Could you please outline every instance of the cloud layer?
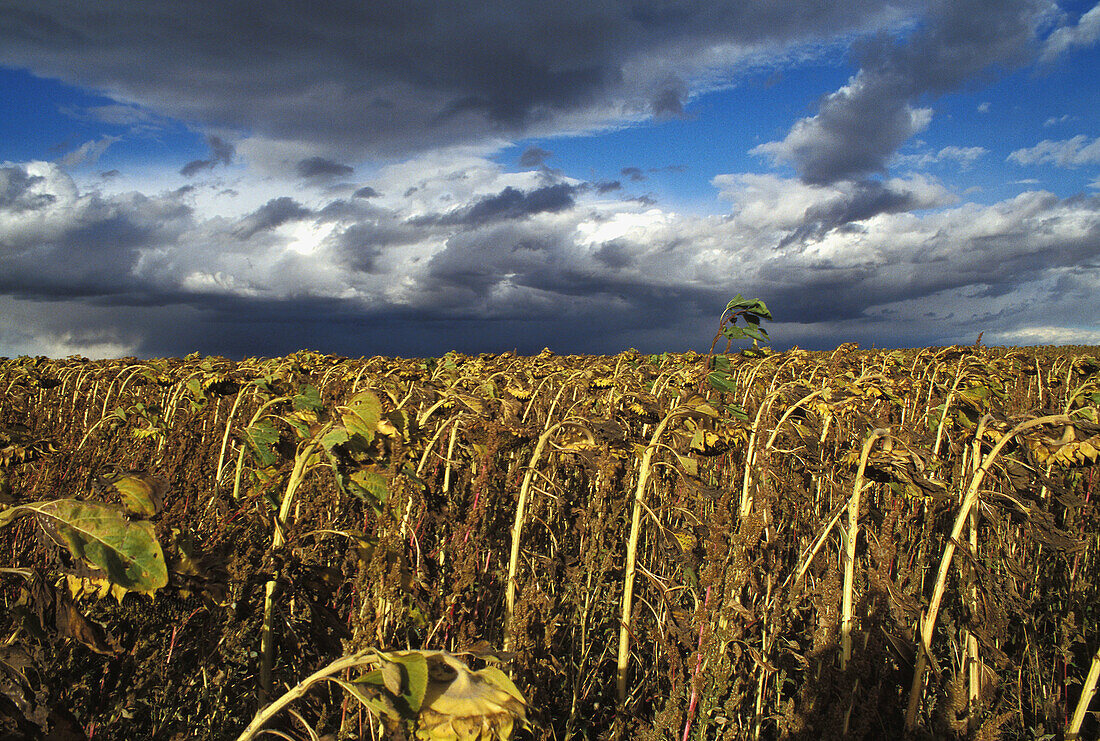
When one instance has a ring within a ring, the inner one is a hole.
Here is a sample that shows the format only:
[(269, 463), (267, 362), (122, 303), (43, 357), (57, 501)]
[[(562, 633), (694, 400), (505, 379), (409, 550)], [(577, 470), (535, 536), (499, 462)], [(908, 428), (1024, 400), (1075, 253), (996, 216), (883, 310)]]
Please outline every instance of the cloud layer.
[(483, 142), (487, 135), (505, 138), (616, 125), (654, 115), (679, 115), (688, 95), (729, 78), (729, 69), (793, 47), (881, 28), (896, 21), (902, 9), (922, 4), (906, 0), (888, 5), (872, 0), (808, 5), (801, 0), (748, 3), (732, 0), (675, 3), (506, 0), (479, 3), (281, 2), (259, 6), (241, 0), (159, 7), (140, 0), (115, 1), (107, 14), (92, 5), (57, 6), (32, 0), (7, 2), (0, 26), (0, 62), (106, 92), (117, 100), (134, 103), (189, 122), (269, 140), (313, 145), (317, 156), (343, 155), (354, 157), (404, 155), (432, 147)]
[(0, 293), (10, 295), (7, 316), (32, 316), (31, 306), (45, 307), (28, 325), (0, 324), (0, 344), (18, 347), (18, 332), (34, 330), (47, 346), (124, 348), (140, 354), (183, 354), (196, 348), (233, 355), (320, 347), (358, 356), (384, 345), (388, 352), (421, 355), (450, 348), (536, 351), (554, 343), (578, 350), (705, 346), (717, 312), (733, 292), (764, 297), (781, 322), (772, 333), (785, 344), (823, 346), (850, 338), (887, 345), (932, 344), (1050, 324), (1051, 315), (1088, 327), (1098, 307), (1096, 266), (1100, 261), (1100, 197), (1063, 199), (1036, 191), (986, 207), (963, 203), (938, 181), (919, 174), (871, 185), (855, 180), (821, 186), (775, 175), (737, 174), (716, 177), (714, 185), (731, 206), (727, 216), (693, 216), (612, 198), (585, 183), (531, 171), (508, 174), (485, 159), (477, 170), (465, 159), (450, 170), (434, 159), (429, 175), (406, 164), (380, 174), (377, 189), (409, 196), (369, 199), (346, 194), (302, 202), (284, 195), (237, 218), (204, 217), (189, 204), (193, 192), (106, 195), (81, 189), (56, 165), (37, 163), (0, 167)]

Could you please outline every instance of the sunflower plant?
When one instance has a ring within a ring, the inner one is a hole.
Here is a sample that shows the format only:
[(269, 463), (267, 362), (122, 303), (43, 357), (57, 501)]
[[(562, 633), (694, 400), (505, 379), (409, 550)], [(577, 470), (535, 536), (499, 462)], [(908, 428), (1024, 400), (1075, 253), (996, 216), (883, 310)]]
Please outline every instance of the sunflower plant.
[[(760, 324), (763, 319), (772, 321), (772, 315), (764, 302), (759, 299), (745, 299), (739, 292), (726, 306), (720, 318), (719, 327), (708, 352), (708, 367), (710, 371), (705, 379), (714, 390), (732, 393), (736, 391), (736, 385), (731, 373), (729, 359), (722, 356), (715, 356), (714, 351), (719, 341), (724, 337), (727, 341), (725, 353), (729, 353), (734, 340), (752, 339), (753, 347), (742, 350), (742, 354), (752, 358), (767, 355), (771, 348), (760, 348), (758, 343), (770, 344), (770, 338), (767, 332)], [(738, 325), (738, 319), (743, 319), (744, 325)]]

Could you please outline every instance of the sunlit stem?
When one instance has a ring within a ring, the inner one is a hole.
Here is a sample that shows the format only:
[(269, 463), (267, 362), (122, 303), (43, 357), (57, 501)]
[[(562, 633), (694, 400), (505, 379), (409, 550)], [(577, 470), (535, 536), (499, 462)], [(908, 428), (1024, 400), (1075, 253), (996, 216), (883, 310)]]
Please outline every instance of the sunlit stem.
[(920, 644), (910, 692), (905, 724), (907, 730), (912, 731), (915, 727), (920, 704), (923, 677), (931, 650), (931, 637), (934, 629), (956, 545), (965, 526), (985, 475), (1005, 445), (1018, 434), (1028, 429), (1046, 424), (1067, 424), (1072, 421), (1066, 415), (1050, 415), (1026, 421), (1015, 426), (997, 442), (983, 460), (982, 464), (975, 473), (960, 507), (950, 536), (944, 549), (932, 598), (927, 612), (921, 624)]

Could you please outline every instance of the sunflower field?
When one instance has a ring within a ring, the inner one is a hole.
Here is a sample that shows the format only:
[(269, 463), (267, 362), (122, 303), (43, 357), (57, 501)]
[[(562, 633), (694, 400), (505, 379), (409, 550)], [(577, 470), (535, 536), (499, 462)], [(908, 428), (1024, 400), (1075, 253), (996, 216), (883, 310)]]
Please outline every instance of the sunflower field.
[(585, 356), (448, 355), (425, 359), (334, 357), (306, 351), (274, 359), (0, 359), (0, 739), (564, 739), (1095, 738), (1100, 734), (1100, 513), (1096, 488), (1100, 444), (1100, 350), (1085, 347), (862, 350), (850, 342), (830, 352), (748, 350), (742, 353)]

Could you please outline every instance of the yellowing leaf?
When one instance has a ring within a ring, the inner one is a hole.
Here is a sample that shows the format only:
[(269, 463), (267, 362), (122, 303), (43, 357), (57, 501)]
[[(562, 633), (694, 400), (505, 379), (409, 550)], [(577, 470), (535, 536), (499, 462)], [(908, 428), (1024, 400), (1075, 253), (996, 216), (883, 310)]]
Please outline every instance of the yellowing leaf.
[(163, 509), (163, 498), (168, 488), (167, 482), (163, 479), (145, 472), (137, 471), (113, 476), (100, 477), (97, 481), (97, 487), (116, 493), (122, 498), (124, 506), (133, 513), (147, 517), (155, 515)]
[(385, 476), (373, 471), (364, 469), (354, 472), (348, 476), (348, 488), (351, 493), (362, 499), (376, 501), (383, 504), (386, 500), (389, 492), (388, 482)]
[(381, 418), (381, 403), (375, 394), (370, 391), (363, 391), (354, 395), (342, 409), (341, 419), (350, 436), (359, 436), (367, 442), (373, 440), (379, 422)]
[(691, 441), (689, 445), (690, 450), (700, 455), (707, 456), (717, 455), (727, 450), (729, 446), (728, 442), (715, 432), (697, 428), (694, 433)]
[(449, 741), (506, 741), (511, 739), (517, 721), (522, 725), (526, 725), (526, 703), (521, 692), (503, 672), (493, 666), (474, 672), (457, 656), (445, 651), (397, 651), (387, 653), (379, 652), (363, 663), (375, 667), (352, 682), (334, 680), (374, 713), (397, 719), (417, 719), (417, 739), (445, 739)]
[(66, 574), (66, 581), (70, 595), (74, 599), (82, 597), (94, 597), (98, 599), (103, 599), (109, 594), (115, 598), (120, 604), (125, 595), (129, 590), (104, 578), (83, 577), (72, 574)]
[(421, 711), (418, 737), (428, 739), (505, 739), (511, 737), (515, 720), (526, 721), (526, 704), (515, 685), (498, 669), (491, 667), (473, 672), (461, 660), (447, 653), (441, 652), (428, 657), (435, 669), (429, 672), (430, 677)]
[(698, 462), (696, 459), (676, 453), (676, 458), (680, 466), (688, 476), (698, 476)]
[(133, 437), (139, 440), (159, 436), (164, 432), (160, 428), (152, 427), (139, 427), (133, 429), (132, 432)]
[(21, 505), (0, 511), (0, 528), (21, 516), (32, 516), (49, 536), (60, 545), (64, 545), (73, 556), (101, 569), (112, 582), (130, 590), (151, 594), (167, 584), (167, 570), (162, 549), (155, 536), (152, 524), (146, 521), (131, 521), (125, 518), (117, 506), (66, 499), (61, 499)]

